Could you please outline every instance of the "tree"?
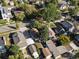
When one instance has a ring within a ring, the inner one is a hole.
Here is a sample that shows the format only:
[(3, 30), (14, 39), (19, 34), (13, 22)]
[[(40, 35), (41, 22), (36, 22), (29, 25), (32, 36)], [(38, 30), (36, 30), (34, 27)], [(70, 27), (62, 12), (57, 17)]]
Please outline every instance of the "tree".
[(18, 6), (18, 4), (17, 0), (13, 0), (15, 6)]
[(51, 22), (49, 21), (53, 21), (57, 19), (58, 17), (59, 19), (60, 13), (58, 10), (57, 6), (55, 4), (51, 3), (49, 4), (48, 5), (45, 9), (41, 14), (45, 20)]
[(36, 20), (32, 22), (32, 27), (37, 28), (38, 29), (42, 27), (42, 24), (38, 21)]
[(15, 13), (15, 17), (16, 21), (15, 19), (16, 25), (16, 29), (19, 29), (19, 23), (21, 20), (22, 22), (25, 16), (24, 12), (23, 11), (19, 11), (21, 12)]
[(25, 16), (23, 11), (22, 11), (15, 13), (16, 22), (17, 21), (23, 21), (23, 20)]
[(19, 51), (18, 55), (19, 55), (18, 59), (24, 59), (24, 57), (22, 53), (22, 51)]
[(70, 42), (70, 37), (65, 35), (61, 35), (60, 34), (59, 39), (62, 44), (66, 44)]
[(5, 1), (7, 0), (1, 0), (2, 2), (3, 7), (4, 6), (8, 6), (7, 2)]
[(74, 56), (74, 59), (79, 59), (79, 52), (75, 54), (77, 55)]
[(48, 33), (48, 27), (47, 26), (43, 26), (40, 30), (40, 34), (41, 40), (42, 38), (45, 43), (48, 39), (49, 34)]
[(35, 12), (37, 12), (37, 11), (34, 5), (27, 4), (23, 4), (18, 7), (20, 7), (24, 10), (27, 15), (29, 15)]
[(9, 55), (8, 59), (15, 59), (14, 56), (15, 55)]
[(19, 53), (19, 47), (18, 46), (14, 44), (14, 45), (11, 46), (9, 50), (10, 50), (11, 53), (15, 55)]

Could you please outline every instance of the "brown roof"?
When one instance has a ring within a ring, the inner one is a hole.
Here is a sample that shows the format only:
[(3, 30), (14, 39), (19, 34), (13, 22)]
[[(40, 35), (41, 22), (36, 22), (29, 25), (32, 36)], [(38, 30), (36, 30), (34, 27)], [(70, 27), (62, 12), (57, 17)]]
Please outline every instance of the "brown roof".
[(52, 55), (48, 48), (43, 48), (42, 51), (45, 57), (49, 56), (53, 56)]
[(43, 48), (43, 45), (40, 43), (35, 43), (36, 47), (39, 48)]
[(60, 56), (60, 54), (52, 40), (48, 40), (46, 43), (49, 49), (53, 54), (55, 58), (58, 56)]
[(71, 49), (73, 48), (69, 45), (65, 45), (66, 49), (69, 51), (73, 50)]

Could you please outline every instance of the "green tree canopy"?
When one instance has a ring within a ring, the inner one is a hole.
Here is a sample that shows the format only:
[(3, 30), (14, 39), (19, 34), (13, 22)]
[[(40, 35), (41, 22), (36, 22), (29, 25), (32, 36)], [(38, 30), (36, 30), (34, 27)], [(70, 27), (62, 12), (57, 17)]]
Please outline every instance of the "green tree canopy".
[(14, 44), (14, 45), (11, 46), (9, 50), (11, 51), (9, 52), (12, 52), (14, 54), (18, 54), (19, 52), (19, 47), (18, 46)]
[(60, 34), (59, 39), (62, 44), (66, 44), (70, 42), (70, 37), (65, 35), (61, 35)]
[(47, 26), (43, 26), (40, 30), (40, 35), (41, 39), (43, 39), (45, 43), (48, 39), (48, 35), (49, 37), (48, 31), (48, 27)]
[(53, 3), (49, 3), (45, 9), (42, 13), (42, 15), (46, 21), (53, 21), (57, 19), (58, 17), (59, 19), (60, 13), (58, 10), (57, 6), (54, 4)]
[(38, 29), (42, 27), (42, 23), (40, 23), (40, 22), (36, 20), (32, 22), (32, 27), (37, 28)]
[(8, 59), (15, 59), (14, 56), (15, 55), (9, 55)]
[(23, 21), (23, 20), (25, 16), (24, 12), (22, 11), (15, 13), (15, 18), (16, 16), (17, 21)]
[(29, 15), (35, 12), (37, 12), (37, 11), (34, 5), (27, 4), (23, 4), (18, 7), (20, 7), (24, 10), (27, 15)]
[(74, 59), (79, 59), (79, 52), (74, 55)]

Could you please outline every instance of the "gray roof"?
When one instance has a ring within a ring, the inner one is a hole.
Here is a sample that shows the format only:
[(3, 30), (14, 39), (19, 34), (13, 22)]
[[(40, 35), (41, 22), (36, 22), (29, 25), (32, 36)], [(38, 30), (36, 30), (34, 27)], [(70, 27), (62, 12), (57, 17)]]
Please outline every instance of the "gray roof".
[(60, 55), (60, 54), (52, 40), (48, 40), (46, 43), (49, 49), (53, 54), (55, 58)]
[(23, 34), (24, 33), (18, 32), (17, 31), (18, 35), (18, 36), (20, 40), (21, 41), (17, 44), (20, 48), (20, 49), (28, 47), (27, 46), (26, 39), (25, 38)]
[(29, 48), (29, 50), (31, 53), (32, 54), (35, 52), (37, 52), (36, 47), (34, 45), (30, 45), (28, 48)]
[(12, 36), (12, 38), (15, 44), (16, 44), (20, 41), (18, 37), (17, 33), (13, 33)]

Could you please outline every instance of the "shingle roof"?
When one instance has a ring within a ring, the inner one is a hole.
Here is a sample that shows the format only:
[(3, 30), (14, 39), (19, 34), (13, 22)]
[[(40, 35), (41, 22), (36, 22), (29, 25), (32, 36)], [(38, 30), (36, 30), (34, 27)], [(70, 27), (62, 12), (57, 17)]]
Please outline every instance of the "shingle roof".
[(60, 55), (60, 54), (55, 45), (52, 41), (53, 40), (48, 40), (46, 43), (49, 49), (53, 54), (55, 58)]
[(27, 46), (26, 40), (24, 36), (21, 32), (17, 32), (18, 34), (18, 38), (19, 36), (20, 41), (17, 45), (21, 48), (20, 49), (28, 47)]
[(53, 56), (52, 55), (48, 48), (43, 48), (42, 51), (45, 57), (49, 56)]
[(43, 48), (43, 45), (40, 43), (35, 43), (36, 47), (39, 48)]
[(57, 49), (61, 55), (62, 54), (68, 52), (68, 50), (63, 46), (58, 46)]

